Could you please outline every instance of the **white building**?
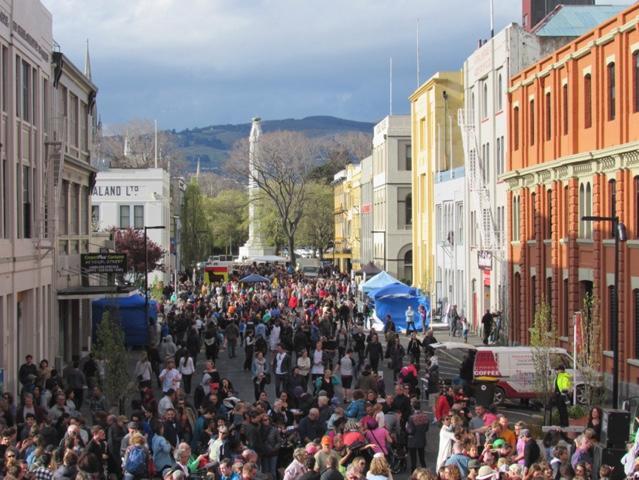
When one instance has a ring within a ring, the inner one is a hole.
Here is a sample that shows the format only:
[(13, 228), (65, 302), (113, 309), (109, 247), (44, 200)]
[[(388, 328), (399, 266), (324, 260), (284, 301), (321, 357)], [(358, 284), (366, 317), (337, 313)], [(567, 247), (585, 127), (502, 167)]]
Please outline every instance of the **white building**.
[(466, 242), (464, 236), (464, 212), (465, 188), (464, 167), (459, 167), (438, 172), (434, 176), (435, 228), (435, 234), (434, 255), (436, 268), (434, 274), (435, 301), (439, 302), (443, 305), (456, 305), (459, 313), (466, 312), (465, 282)]
[(373, 240), (373, 184), (372, 161), (372, 155), (361, 160), (360, 197), (360, 263), (362, 266), (373, 261), (374, 257)]
[(173, 221), (171, 214), (170, 174), (161, 168), (149, 168), (145, 169), (111, 169), (99, 172), (92, 193), (92, 220), (97, 230), (109, 230), (113, 228), (137, 228), (164, 226), (163, 229), (147, 229), (147, 238), (158, 244), (165, 252), (164, 264), (166, 268), (166, 272), (156, 271), (150, 272), (148, 281), (150, 286), (157, 281), (163, 281), (166, 285), (170, 280), (170, 228)]
[(374, 127), (372, 159), (373, 167), (373, 260), (376, 265), (401, 280), (406, 280), (410, 285), (412, 278), (412, 208), (411, 175), (412, 164), (411, 155), (411, 128), (409, 115), (395, 115), (386, 117)]
[(54, 176), (53, 167), (48, 160), (48, 131), (51, 115), (51, 55), (53, 43), (51, 13), (37, 0), (24, 0), (20, 1), (0, 0), (0, 134), (0, 368), (4, 369), (5, 389), (14, 393), (18, 390), (17, 371), (26, 354), (32, 354), (35, 359), (47, 358), (52, 362), (58, 352), (58, 330), (55, 313), (54, 274), (54, 238), (46, 201)]

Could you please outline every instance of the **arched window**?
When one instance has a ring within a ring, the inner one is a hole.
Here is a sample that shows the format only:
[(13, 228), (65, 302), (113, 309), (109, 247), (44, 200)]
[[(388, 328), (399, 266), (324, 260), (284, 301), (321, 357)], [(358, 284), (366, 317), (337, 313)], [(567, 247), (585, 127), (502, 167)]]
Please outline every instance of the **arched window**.
[(406, 225), (410, 226), (411, 224), (412, 226), (412, 194), (410, 193), (406, 195), (405, 200), (405, 207), (404, 205), (405, 211)]
[[(616, 179), (611, 179), (608, 183), (608, 192), (609, 214), (613, 218), (616, 214)], [(609, 237), (614, 239), (614, 232), (612, 227), (612, 223), (610, 223), (609, 228)]]
[(412, 274), (413, 254), (412, 249), (407, 251), (404, 255), (403, 259), (404, 265), (404, 278), (408, 280), (412, 280)]
[(535, 144), (535, 102), (532, 98), (529, 103), (529, 121), (530, 123), (529, 128), (530, 134), (529, 143), (531, 146)]
[(590, 128), (592, 125), (592, 106), (591, 102), (592, 98), (592, 83), (590, 74), (586, 74), (584, 77), (584, 128)]
[(482, 118), (486, 118), (488, 115), (488, 81), (487, 79), (482, 82), (482, 110), (481, 112)]
[(568, 110), (569, 108), (568, 89), (568, 85), (567, 83), (562, 86), (562, 97), (563, 105), (562, 110), (563, 110), (562, 114), (563, 120), (563, 135), (567, 135), (568, 131), (569, 119), (569, 114)]
[(615, 64), (616, 63), (612, 62), (607, 65), (607, 86), (608, 108), (608, 120), (614, 120), (616, 116), (616, 87), (615, 68)]
[(545, 129), (546, 141), (549, 141), (551, 138), (552, 128), (551, 95), (549, 91), (545, 96)]
[(582, 218), (585, 214), (586, 209), (585, 208), (585, 189), (584, 184), (581, 184), (579, 188), (579, 217), (578, 222), (579, 226), (578, 235), (580, 238), (584, 238), (586, 230), (585, 223)]
[(513, 146), (514, 150), (518, 150), (519, 148), (519, 107), (514, 107), (513, 112), (513, 140), (514, 142)]
[[(592, 191), (590, 182), (586, 183), (585, 198), (585, 207), (586, 211), (585, 216), (592, 216)], [(592, 222), (586, 222), (586, 238), (592, 239)]]

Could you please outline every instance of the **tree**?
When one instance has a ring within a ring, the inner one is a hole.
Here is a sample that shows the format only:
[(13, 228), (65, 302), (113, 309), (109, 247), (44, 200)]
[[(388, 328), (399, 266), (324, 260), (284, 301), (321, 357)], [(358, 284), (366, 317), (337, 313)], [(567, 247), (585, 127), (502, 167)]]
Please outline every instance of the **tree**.
[(133, 278), (133, 283), (141, 287), (144, 283), (145, 264), (149, 273), (155, 270), (164, 271), (165, 266), (161, 263), (166, 252), (156, 243), (147, 237), (147, 252), (145, 256), (144, 245), (145, 241), (143, 229), (128, 228), (115, 230), (115, 245), (117, 253), (125, 253), (127, 256), (127, 268), (128, 272)]
[(104, 372), (103, 387), (108, 401), (113, 405), (118, 405), (120, 413), (124, 414), (124, 401), (128, 394), (129, 386), (128, 354), (126, 350), (124, 333), (120, 325), (118, 312), (115, 301), (113, 307), (109, 307), (103, 314), (96, 333), (96, 343), (94, 351), (96, 358), (104, 364)]
[(576, 362), (577, 366), (577, 371), (584, 383), (582, 392), (578, 392), (584, 405), (599, 405), (604, 402), (605, 390), (603, 383), (603, 377), (601, 373), (602, 361), (601, 322), (598, 299), (591, 293), (586, 293), (583, 300), (582, 320), (580, 327), (582, 339), (578, 339)]
[(229, 169), (246, 178), (250, 178), (256, 185), (260, 193), (257, 200), (263, 202), (267, 199), (271, 201), (278, 214), (282, 230), (286, 238), (291, 263), (295, 263), (295, 236), (303, 216), (305, 207), (308, 200), (306, 187), (308, 174), (318, 156), (317, 144), (300, 133), (285, 131), (263, 134), (259, 143), (259, 153), (255, 158), (253, 170), (249, 170), (248, 160), (249, 156), (248, 142), (244, 140), (238, 142), (230, 154)]
[(555, 346), (555, 340), (557, 337), (557, 331), (555, 323), (552, 318), (551, 311), (548, 303), (544, 300), (538, 305), (534, 316), (532, 325), (529, 330), (530, 334), (530, 344), (533, 350), (534, 376), (534, 382), (535, 390), (540, 396), (544, 406), (544, 423), (548, 425), (550, 418), (550, 408), (552, 399), (554, 392), (554, 370), (557, 366), (554, 361), (554, 356), (550, 354), (550, 349)]
[(182, 227), (181, 238), (183, 239), (182, 246), (182, 252), (183, 264), (187, 267), (195, 267), (196, 263), (205, 259), (208, 255), (209, 247), (211, 243), (211, 234), (210, 229), (205, 212), (203, 198), (199, 186), (196, 182), (195, 177), (192, 177), (186, 188), (184, 194), (180, 218)]
[(212, 233), (212, 241), (213, 247), (228, 254), (232, 254), (237, 251), (237, 247), (245, 243), (248, 237), (248, 196), (246, 191), (234, 189), (221, 190), (217, 195), (210, 197), (204, 197), (203, 202), (210, 230)]
[(309, 199), (299, 230), (298, 242), (311, 247), (319, 252), (320, 259), (323, 259), (323, 255), (333, 240), (334, 236), (334, 200), (333, 189), (330, 185), (314, 182), (307, 184), (307, 194)]

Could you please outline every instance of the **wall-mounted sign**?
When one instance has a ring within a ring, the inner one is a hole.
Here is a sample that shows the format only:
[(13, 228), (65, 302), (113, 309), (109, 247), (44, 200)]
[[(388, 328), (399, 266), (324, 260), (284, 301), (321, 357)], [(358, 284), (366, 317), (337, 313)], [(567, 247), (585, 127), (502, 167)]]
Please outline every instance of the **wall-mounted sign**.
[(478, 253), (478, 268), (480, 269), (491, 270), (492, 268), (492, 253), (489, 251), (485, 251), (479, 250)]
[(93, 187), (92, 196), (102, 196), (121, 197), (119, 196), (132, 197), (137, 196), (140, 191), (141, 191), (141, 187), (137, 185), (128, 185), (124, 186), (116, 185), (102, 185)]
[(90, 274), (121, 274), (126, 272), (127, 256), (123, 253), (90, 253), (88, 254), (81, 254), (81, 268), (83, 273)]

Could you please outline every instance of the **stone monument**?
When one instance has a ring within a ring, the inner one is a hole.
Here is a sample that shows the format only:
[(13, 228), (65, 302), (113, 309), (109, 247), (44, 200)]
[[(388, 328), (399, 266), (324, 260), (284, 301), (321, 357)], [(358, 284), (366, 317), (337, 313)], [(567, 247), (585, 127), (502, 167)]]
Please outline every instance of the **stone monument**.
[(256, 162), (259, 157), (259, 144), (261, 133), (261, 120), (258, 116), (252, 119), (252, 125), (249, 140), (249, 167), (250, 171), (248, 188), (249, 200), (249, 237), (245, 245), (239, 248), (239, 259), (248, 259), (258, 257), (271, 256), (275, 255), (275, 248), (267, 245), (260, 227), (260, 221), (257, 214), (260, 202), (259, 189), (254, 179), (256, 175)]

